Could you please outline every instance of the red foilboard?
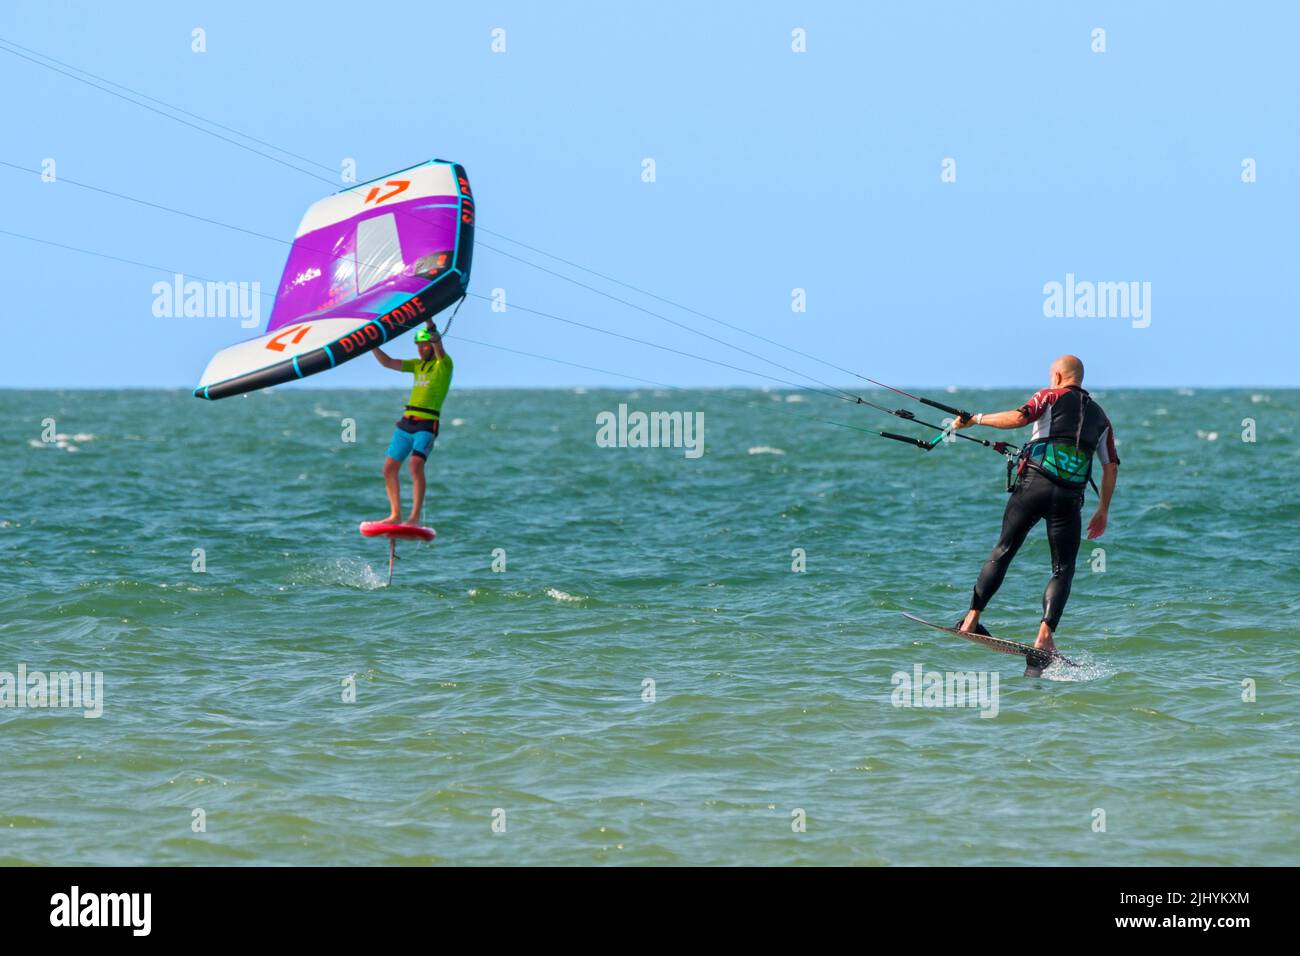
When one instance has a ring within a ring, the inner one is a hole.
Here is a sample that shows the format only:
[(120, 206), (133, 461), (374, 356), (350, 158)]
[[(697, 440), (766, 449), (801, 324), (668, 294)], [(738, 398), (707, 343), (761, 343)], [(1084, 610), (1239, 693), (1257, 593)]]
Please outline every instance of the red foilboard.
[(412, 539), (428, 541), (435, 539), (435, 530), (430, 528), (394, 523), (373, 521), (361, 522), (359, 530), (361, 534), (368, 537), (387, 537), (391, 539)]

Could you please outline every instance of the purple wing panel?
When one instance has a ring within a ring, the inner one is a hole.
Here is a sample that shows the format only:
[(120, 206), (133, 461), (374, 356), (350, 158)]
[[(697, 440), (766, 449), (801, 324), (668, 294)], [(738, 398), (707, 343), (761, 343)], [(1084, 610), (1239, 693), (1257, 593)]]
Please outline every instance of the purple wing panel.
[[(399, 277), (433, 277), (451, 265), (456, 250), (460, 202), (456, 195), (415, 199), (368, 211), (301, 235), (292, 245), (266, 331), (273, 331), (322, 311), (334, 312), (351, 301), (359, 308), (356, 298)], [(414, 282), (415, 289), (427, 282)]]

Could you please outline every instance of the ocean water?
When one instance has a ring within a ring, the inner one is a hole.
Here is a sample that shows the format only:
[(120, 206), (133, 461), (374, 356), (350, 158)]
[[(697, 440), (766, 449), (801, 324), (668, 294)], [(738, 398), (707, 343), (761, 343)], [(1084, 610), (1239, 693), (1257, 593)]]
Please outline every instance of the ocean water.
[[(208, 404), (177, 391), (0, 392), (0, 671), (102, 673), (102, 716), (74, 708), (0, 708), (0, 862), (11, 864), (1294, 864), (1300, 861), (1300, 668), (1297, 657), (1300, 392), (1279, 390), (1096, 392), (1115, 424), (1123, 463), (1107, 536), (1085, 544), (1058, 645), (1085, 667), (1026, 680), (1022, 662), (903, 620), (902, 610), (948, 624), (960, 616), (978, 568), (995, 540), (1005, 499), (1001, 459), (967, 442), (928, 453), (819, 420), (903, 431), (906, 424), (816, 395), (755, 391), (453, 391), (429, 476), (433, 545), (402, 544), (390, 587), (385, 543), (360, 537), (356, 523), (385, 513), (379, 467), (402, 395), (289, 388)], [(596, 415), (619, 407), (705, 413), (704, 451), (597, 447)], [(1042, 529), (1031, 536), (984, 620), (996, 635), (1031, 641), (1048, 566)], [(931, 706), (896, 693), (897, 675), (977, 672), (989, 694), (983, 706)], [(1018, 405), (1023, 391), (957, 393), (959, 403), (987, 410)], [(1241, 439), (1249, 417), (1259, 440)]]

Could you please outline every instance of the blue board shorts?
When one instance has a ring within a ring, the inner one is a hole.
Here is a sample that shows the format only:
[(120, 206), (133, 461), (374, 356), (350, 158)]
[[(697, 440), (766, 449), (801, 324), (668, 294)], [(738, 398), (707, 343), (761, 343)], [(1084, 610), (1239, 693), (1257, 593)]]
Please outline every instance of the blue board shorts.
[(412, 454), (426, 460), (437, 438), (438, 430), (438, 420), (403, 417), (397, 423), (387, 451), (388, 457), (400, 462)]

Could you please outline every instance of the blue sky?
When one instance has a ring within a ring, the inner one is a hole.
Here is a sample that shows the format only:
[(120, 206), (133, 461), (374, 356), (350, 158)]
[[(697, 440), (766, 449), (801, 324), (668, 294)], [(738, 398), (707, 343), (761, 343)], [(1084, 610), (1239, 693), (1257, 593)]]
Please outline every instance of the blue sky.
[[(0, 8), (0, 36), (324, 164), (302, 173), (0, 51), (6, 101), (0, 160), (34, 169), (52, 157), (61, 176), (289, 240), (308, 204), (339, 187), (320, 180), (353, 158), (362, 181), (435, 156), (464, 163), (474, 184), (480, 229), (471, 292), (505, 289), (507, 302), (790, 380), (791, 374), (509, 258), (511, 252), (828, 382), (850, 383), (844, 374), (512, 245), (522, 242), (864, 375), (906, 385), (1033, 386), (1058, 352), (1083, 355), (1092, 386), (1298, 385), (1295, 321), (1298, 124), (1294, 123), (1300, 80), (1292, 46), (1300, 15), (1291, 5), (1136, 3), (366, 3), (81, 3), (19, 0)], [(253, 334), (229, 318), (155, 318), (153, 284), (171, 275), (1, 235), (6, 291), (0, 387), (193, 386), (213, 351)], [(288, 247), (0, 167), (3, 229), (212, 279), (276, 285)], [(455, 342), (458, 386), (626, 385), (625, 379), (538, 360), (538, 354), (681, 386), (775, 383), (518, 310), (499, 314), (472, 298), (456, 320), (455, 334), (530, 354)], [(1084, 281), (1151, 283), (1149, 327), (1121, 318), (1045, 318), (1043, 285), (1071, 274)], [(299, 386), (393, 386), (390, 375), (365, 358)], [(807, 312), (790, 311), (792, 289), (807, 289)], [(793, 29), (807, 30), (807, 53), (791, 52)], [(1240, 181), (1245, 158), (1257, 162), (1257, 183)], [(1092, 53), (1092, 30), (1106, 30), (1106, 53)], [(940, 181), (944, 159), (956, 160), (957, 182)], [(492, 53), (492, 30), (505, 29), (506, 53)], [(191, 52), (193, 29), (205, 31), (207, 53)], [(657, 182), (641, 181), (645, 158), (655, 160)]]

